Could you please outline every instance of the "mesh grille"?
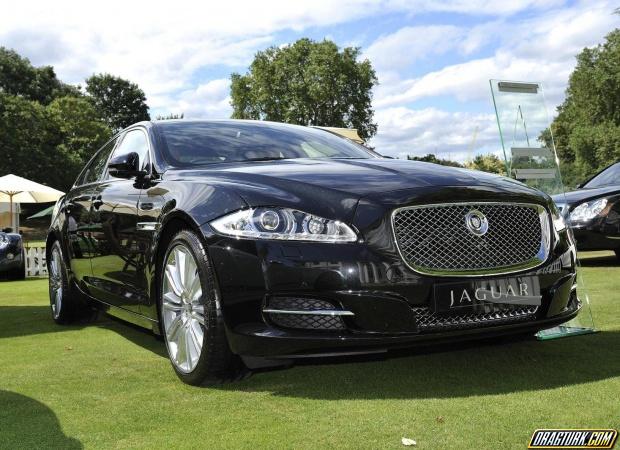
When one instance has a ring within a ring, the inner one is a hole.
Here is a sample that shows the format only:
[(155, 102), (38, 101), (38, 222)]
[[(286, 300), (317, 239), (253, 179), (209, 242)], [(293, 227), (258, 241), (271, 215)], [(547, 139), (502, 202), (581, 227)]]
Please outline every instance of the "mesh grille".
[(495, 304), (489, 303), (482, 305), (478, 305), (478, 311), (474, 312), (448, 316), (438, 315), (433, 312), (427, 307), (415, 307), (413, 308), (420, 331), (436, 331), (450, 329), (457, 329), (496, 325), (506, 323), (533, 320), (538, 309), (538, 306), (524, 306)]
[[(539, 253), (543, 237), (538, 208), (533, 205), (509, 204), (480, 204), (434, 205), (399, 209), (394, 215), (393, 224), (397, 244), (405, 261), (415, 269), (435, 271), (465, 271), (486, 270), (513, 266), (529, 262), (535, 259)], [(479, 210), (488, 219), (488, 231), (482, 236), (475, 235), (466, 226), (466, 215), (473, 210)]]
[[(302, 329), (319, 330), (341, 330), (346, 328), (340, 316), (331, 316), (304, 314), (268, 314), (271, 321), (276, 325), (281, 327)], [(275, 309), (301, 311), (316, 310), (331, 310), (335, 309), (334, 305), (326, 301), (314, 299), (296, 298), (272, 298), (269, 302), (269, 308)]]

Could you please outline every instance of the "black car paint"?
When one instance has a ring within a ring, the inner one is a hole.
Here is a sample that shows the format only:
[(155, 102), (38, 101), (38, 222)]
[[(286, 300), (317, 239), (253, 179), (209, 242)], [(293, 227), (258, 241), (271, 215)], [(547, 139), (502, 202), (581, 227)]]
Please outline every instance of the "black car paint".
[[(538, 330), (566, 321), (578, 312), (567, 305), (574, 282), (575, 251), (565, 230), (553, 240), (551, 256), (541, 267), (518, 275), (539, 275), (544, 303), (531, 323), (426, 334), (418, 333), (411, 306), (429, 304), (432, 287), (439, 279), (418, 274), (404, 266), (393, 240), (389, 213), (398, 206), (463, 201), (503, 201), (526, 202), (550, 206), (552, 199), (517, 182), (492, 175), (418, 162), (376, 158), (357, 160), (306, 159), (235, 163), (217, 163), (201, 169), (180, 170), (167, 166), (158, 148), (161, 143), (156, 124), (146, 122), (132, 126), (144, 129), (150, 140), (152, 171), (140, 179), (107, 181), (72, 189), (61, 202), (48, 236), (48, 246), (55, 238), (61, 241), (72, 279), (84, 294), (111, 313), (159, 333), (157, 301), (158, 265), (164, 251), (161, 242), (179, 224), (202, 235), (213, 264), (221, 296), (222, 310), (232, 351), (247, 357), (282, 357), (374, 351), (426, 342)], [(290, 207), (330, 219), (346, 221), (359, 233), (358, 242), (339, 244), (236, 239), (216, 234), (208, 222), (232, 211), (254, 206)], [(280, 329), (262, 315), (262, 307), (269, 297), (278, 294), (327, 299), (357, 314), (347, 320), (347, 331), (329, 333)], [(441, 278), (446, 283), (460, 278)], [(143, 230), (146, 223), (153, 231)]]
[[(565, 205), (563, 213), (572, 230), (579, 250), (620, 250), (620, 186), (606, 186), (598, 188), (584, 188), (553, 196), (553, 200), (560, 205)], [(597, 200), (605, 197), (609, 203), (604, 213), (588, 221), (582, 222), (570, 222), (570, 213), (579, 205), (583, 203)]]
[[(1, 236), (0, 245), (0, 277), (9, 276), (16, 274), (20, 271), (24, 272), (25, 258), (22, 236), (17, 233), (8, 233), (0, 231)], [(7, 256), (10, 252), (13, 256), (13, 259), (9, 259)], [(6, 243), (1, 243), (6, 240)]]

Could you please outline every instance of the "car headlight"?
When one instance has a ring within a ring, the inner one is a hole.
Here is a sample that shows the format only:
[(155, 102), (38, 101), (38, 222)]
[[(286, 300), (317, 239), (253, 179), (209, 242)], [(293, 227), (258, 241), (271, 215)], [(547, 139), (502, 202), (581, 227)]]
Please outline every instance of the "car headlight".
[(570, 214), (570, 222), (588, 221), (596, 217), (604, 210), (608, 203), (608, 201), (605, 197), (594, 201), (588, 202), (583, 203), (577, 206)]
[(330, 242), (353, 242), (357, 240), (357, 235), (350, 227), (342, 222), (323, 218), (293, 209), (274, 207), (260, 207), (244, 210), (240, 210), (217, 219), (209, 223), (218, 233), (230, 236), (251, 238), (307, 241)]

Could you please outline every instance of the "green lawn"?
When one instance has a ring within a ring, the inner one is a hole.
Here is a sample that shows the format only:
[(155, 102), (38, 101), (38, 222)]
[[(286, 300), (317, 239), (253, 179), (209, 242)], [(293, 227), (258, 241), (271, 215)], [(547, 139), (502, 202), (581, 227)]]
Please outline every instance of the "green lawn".
[(619, 427), (620, 421), (620, 268), (608, 252), (584, 255), (584, 277), (590, 292), (594, 317), (600, 333), (548, 341), (504, 342), (411, 352), (384, 360), (345, 360), (317, 365), (300, 365), (291, 369), (259, 373), (243, 381), (214, 388), (196, 388), (183, 385), (173, 373), (164, 354), (164, 344), (147, 333), (104, 317), (89, 325), (62, 327), (54, 325), (48, 312), (46, 279), (0, 283), (0, 448), (323, 448), (402, 448), (401, 437), (415, 438), (419, 449), (469, 448), (473, 449), (524, 448), (536, 427)]

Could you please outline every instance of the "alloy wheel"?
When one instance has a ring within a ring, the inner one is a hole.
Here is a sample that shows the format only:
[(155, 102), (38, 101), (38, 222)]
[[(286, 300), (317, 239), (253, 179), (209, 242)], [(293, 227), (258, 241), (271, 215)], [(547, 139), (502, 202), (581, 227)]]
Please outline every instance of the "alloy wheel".
[(169, 252), (165, 262), (162, 291), (162, 310), (163, 326), (170, 357), (174, 365), (181, 371), (185, 373), (192, 372), (196, 366), (201, 355), (204, 340), (205, 314), (204, 306), (202, 302), (202, 288), (197, 263), (190, 250), (184, 244), (177, 244)]

